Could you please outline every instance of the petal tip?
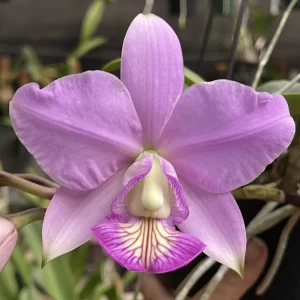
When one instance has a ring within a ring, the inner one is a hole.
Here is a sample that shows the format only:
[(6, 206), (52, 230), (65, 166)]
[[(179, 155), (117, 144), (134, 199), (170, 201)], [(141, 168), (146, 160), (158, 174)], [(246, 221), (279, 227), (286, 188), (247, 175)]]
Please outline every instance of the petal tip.
[(42, 269), (52, 260), (55, 258), (57, 257), (52, 257), (49, 252), (50, 251), (45, 251), (44, 248), (44, 246), (42, 252), (41, 268)]
[(43, 256), (45, 255), (43, 255), (41, 263), (41, 269), (42, 269), (47, 265), (50, 260), (49, 260), (45, 257)]
[(244, 263), (239, 263), (241, 264), (238, 264), (236, 269), (234, 269), (240, 276), (243, 280), (244, 276)]

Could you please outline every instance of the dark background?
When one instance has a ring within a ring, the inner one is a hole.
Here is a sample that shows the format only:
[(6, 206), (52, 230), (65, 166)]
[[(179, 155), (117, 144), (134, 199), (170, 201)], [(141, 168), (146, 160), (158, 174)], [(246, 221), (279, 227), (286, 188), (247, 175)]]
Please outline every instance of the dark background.
[[(0, 55), (18, 56), (23, 45), (28, 44), (33, 45), (43, 62), (55, 62), (65, 57), (76, 44), (81, 22), (87, 8), (91, 1), (83, 0), (9, 0), (0, 2)], [(207, 80), (215, 79), (221, 76), (216, 67), (218, 63), (228, 61), (232, 33), (234, 24), (231, 17), (216, 13), (214, 17), (212, 31), (203, 66), (199, 70), (199, 53), (204, 27), (208, 13), (208, 1), (200, 0), (190, 0), (186, 30), (179, 30), (177, 21), (178, 1), (174, 0), (155, 1), (153, 12), (162, 17), (173, 26), (181, 41), (186, 65), (198, 72)], [(133, 18), (144, 9), (144, 1), (136, 0), (120, 0), (107, 7), (99, 31), (103, 35), (108, 39), (108, 44), (88, 54), (82, 59), (83, 69), (99, 69), (108, 61), (120, 56), (123, 38), (128, 27)], [(286, 300), (300, 300), (300, 244), (299, 240), (300, 228), (299, 223), (291, 236), (289, 246), (279, 272), (267, 293), (261, 297), (255, 297), (254, 288), (243, 299)], [(300, 69), (300, 9), (296, 9), (290, 17), (276, 47), (271, 60), (271, 64), (279, 65), (285, 74), (292, 69)], [(170, 287), (175, 288), (196, 263), (195, 260), (192, 264), (180, 270), (163, 276), (163, 281)], [(262, 235), (269, 247), (271, 259), (276, 247), (282, 227), (284, 222)], [(21, 165), (26, 155), (19, 145), (12, 139), (10, 148), (6, 148), (8, 152), (15, 151), (15, 155), (18, 159), (11, 162), (6, 160), (14, 172)], [(254, 216), (263, 203), (256, 201), (242, 202), (241, 206), (246, 223)], [(261, 5), (267, 10), (269, 6), (269, 0), (260, 0)], [(193, 291), (197, 291), (204, 281), (202, 279)], [(270, 29), (269, 36), (271, 36), (278, 22)], [(242, 72), (248, 72), (247, 68)], [(9, 137), (4, 139), (9, 141)]]

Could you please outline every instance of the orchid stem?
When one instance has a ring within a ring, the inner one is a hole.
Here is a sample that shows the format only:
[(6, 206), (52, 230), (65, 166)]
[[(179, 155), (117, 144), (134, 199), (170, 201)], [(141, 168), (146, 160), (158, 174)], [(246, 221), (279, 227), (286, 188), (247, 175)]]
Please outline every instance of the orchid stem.
[(216, 4), (216, 0), (211, 0), (213, 1), (208, 1), (209, 3), (209, 12), (205, 26), (204, 33), (202, 39), (200, 51), (199, 56), (199, 67), (198, 65), (199, 72), (202, 72), (202, 66), (204, 61), (204, 57), (208, 44), (209, 39), (211, 32), (213, 22), (214, 10)]
[(201, 276), (206, 273), (206, 271), (210, 269), (215, 263), (216, 262), (212, 259), (208, 257), (207, 257), (198, 264), (195, 269), (192, 270), (192, 274), (191, 275), (183, 287), (180, 291), (175, 298), (175, 300), (184, 300), (188, 294), (191, 289)]
[(300, 80), (300, 73), (298, 74), (290, 81), (280, 89), (275, 93), (281, 94), (285, 92), (290, 88), (296, 83)]
[(276, 202), (270, 202), (266, 204), (262, 207), (262, 208), (257, 214), (251, 221), (248, 225), (247, 227), (248, 229), (255, 225), (256, 222), (270, 213), (280, 204)]
[(0, 171), (0, 186), (9, 186), (14, 187), (24, 192), (26, 192), (40, 197), (46, 199), (51, 199), (56, 191), (56, 188), (52, 188), (43, 186), (30, 181), (18, 176), (9, 173), (4, 171)]
[(298, 0), (291, 0), (282, 17), (274, 35), (268, 47), (264, 56), (261, 60), (259, 64), (257, 72), (256, 72), (254, 80), (252, 84), (253, 89), (256, 89), (258, 85), (262, 75), (264, 69), (269, 60), (271, 55), (280, 36), (287, 21), (287, 20), (291, 13)]
[(236, 55), (240, 33), (242, 25), (245, 12), (247, 8), (247, 0), (242, 0), (240, 5), (237, 22), (234, 31), (234, 35), (231, 50), (229, 64), (229, 69), (227, 79), (231, 80), (234, 72), (234, 68), (236, 59)]
[(43, 220), (45, 215), (46, 209), (40, 208), (33, 208), (15, 214), (11, 214), (6, 216), (5, 217), (15, 224), (15, 225), (18, 230), (27, 225), (36, 221)]
[(206, 287), (204, 291), (200, 297), (199, 300), (209, 300), (211, 296), (221, 281), (223, 280), (224, 276), (229, 269), (227, 266), (223, 265), (222, 265), (210, 281)]
[(143, 12), (143, 14), (150, 14), (152, 11), (154, 3), (154, 0), (146, 0), (145, 6)]
[(178, 21), (179, 25), (179, 28), (184, 29), (186, 27), (187, 11), (187, 0), (180, 0), (180, 12)]
[(232, 193), (235, 199), (249, 199), (266, 200), (270, 199), (270, 200), (280, 194), (280, 190), (274, 187), (266, 185), (256, 185), (252, 184), (254, 185), (249, 185), (233, 190)]
[[(262, 223), (258, 223), (252, 222), (248, 225), (247, 230), (247, 238), (248, 240), (254, 236), (261, 233), (280, 222), (283, 219), (288, 216), (287, 213), (292, 214), (291, 210), (289, 205), (287, 205), (281, 209), (276, 210), (275, 212), (271, 212), (267, 215), (270, 210), (274, 208), (271, 207), (270, 202), (262, 208), (252, 221), (265, 219), (267, 224)], [(229, 268), (223, 265), (219, 269), (213, 277), (208, 284), (199, 300), (208, 300), (215, 290), (220, 282), (223, 280), (224, 276), (229, 269)], [(254, 225), (249, 226), (252, 223)], [(270, 226), (265, 226), (269, 224)], [(255, 234), (252, 233), (255, 232)]]
[[(285, 206), (267, 214), (265, 214), (266, 210), (265, 205), (260, 211), (254, 219), (257, 219), (257, 222), (253, 222), (252, 226), (247, 228), (247, 238), (248, 240), (254, 236), (261, 233), (274, 226), (284, 219), (294, 213), (297, 208), (291, 205), (285, 205)], [(177, 294), (175, 300), (184, 300), (187, 295), (194, 285), (206, 272), (209, 268), (210, 269), (216, 262), (212, 259), (208, 257), (203, 260), (190, 272), (182, 285), (182, 287)], [(211, 286), (210, 287), (210, 293), (212, 293), (216, 287), (218, 283), (222, 280), (221, 275), (226, 273), (222, 266), (222, 272), (218, 273), (217, 272), (218, 276), (212, 278), (207, 287)], [(258, 215), (263, 216), (264, 214), (264, 218), (257, 218)], [(216, 284), (211, 282), (213, 280), (217, 280)], [(266, 204), (270, 208), (270, 204)], [(206, 291), (205, 289), (204, 295)]]
[(277, 249), (271, 265), (267, 273), (261, 283), (258, 287), (256, 291), (257, 296), (258, 295), (262, 295), (270, 286), (273, 280), (276, 275), (281, 263), (285, 253), (289, 239), (291, 233), (298, 221), (300, 216), (300, 212), (296, 211), (290, 218), (287, 224), (283, 230), (281, 234)]
[(32, 175), (34, 174), (28, 174), (18, 173), (16, 174), (12, 174), (14, 175), (22, 178), (37, 184), (47, 187), (54, 188), (58, 188), (59, 186), (58, 184), (52, 181), (40, 176)]
[(276, 225), (278, 223), (292, 214), (298, 209), (291, 205), (286, 205), (270, 213), (263, 218), (258, 219), (257, 222), (253, 223), (251, 227), (247, 226), (247, 233), (248, 239), (252, 238), (252, 237), (265, 231)]
[(137, 300), (140, 292), (141, 291), (142, 279), (143, 274), (141, 272), (139, 275), (138, 273), (137, 280), (134, 292), (133, 299), (133, 300)]

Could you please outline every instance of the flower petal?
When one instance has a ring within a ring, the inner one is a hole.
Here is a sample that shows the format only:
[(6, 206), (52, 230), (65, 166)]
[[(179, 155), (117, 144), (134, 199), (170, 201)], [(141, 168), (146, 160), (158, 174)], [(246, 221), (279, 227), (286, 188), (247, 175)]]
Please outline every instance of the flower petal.
[(181, 179), (187, 199), (190, 213), (187, 219), (183, 223), (178, 226), (181, 231), (188, 233), (202, 241), (206, 246), (204, 253), (211, 257), (215, 260), (233, 269), (241, 274), (243, 269), (246, 247), (246, 231), (242, 216), (235, 200), (230, 193), (220, 194), (213, 194), (202, 190), (197, 186), (193, 184), (188, 184)]
[(119, 169), (136, 157), (141, 152), (142, 132), (140, 123), (129, 94), (121, 81), (111, 74), (98, 71), (90, 71), (80, 74), (67, 76), (55, 81), (43, 89), (39, 89), (38, 85), (33, 83), (21, 87), (15, 94), (10, 106), (10, 114), (15, 131), (22, 142), (33, 155), (43, 169), (54, 179), (68, 188), (81, 189), (95, 189)]
[(1, 273), (7, 263), (16, 245), (16, 244), (18, 237), (18, 233), (13, 223), (6, 219), (7, 218), (0, 217), (0, 271)]
[(184, 83), (183, 68), (183, 61), (181, 47), (178, 38), (170, 26), (162, 19), (152, 14), (146, 15), (140, 14), (134, 19), (129, 28), (125, 37), (123, 46), (121, 62), (121, 79), (129, 91), (141, 121), (144, 132), (144, 143), (145, 147), (156, 147), (161, 131), (175, 104), (182, 92)]
[(171, 117), (162, 134), (160, 153), (170, 161), (179, 175), (196, 184), (207, 191), (224, 193), (228, 192), (255, 179), (265, 168), (287, 148), (293, 139), (295, 128), (294, 122), (290, 115), (287, 103), (281, 95), (271, 95), (265, 92), (259, 93), (244, 85), (226, 80), (219, 80), (211, 83), (200, 83), (193, 86), (186, 91), (178, 102)]
[(110, 214), (110, 206), (112, 201), (121, 190), (123, 177), (127, 168), (124, 168), (114, 175), (98, 188), (91, 191), (75, 191), (61, 186), (50, 203), (46, 213), (43, 225), (43, 260), (47, 262), (78, 247), (92, 238), (91, 227), (99, 223), (102, 218)]
[(115, 216), (111, 216), (106, 218), (97, 226), (92, 229), (96, 238), (107, 254), (121, 265), (132, 271), (144, 272), (161, 273), (168, 272), (179, 268), (187, 264), (191, 261), (203, 251), (205, 245), (197, 239), (177, 231), (166, 222), (161, 220), (150, 218), (136, 218), (128, 223), (121, 223), (119, 219)]

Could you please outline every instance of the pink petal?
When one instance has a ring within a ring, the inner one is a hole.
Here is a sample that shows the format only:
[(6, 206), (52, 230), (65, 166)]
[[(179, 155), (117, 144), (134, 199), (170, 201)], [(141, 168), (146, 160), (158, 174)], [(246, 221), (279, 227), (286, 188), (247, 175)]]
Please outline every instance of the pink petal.
[(240, 211), (234, 199), (230, 193), (220, 194), (213, 194), (202, 190), (197, 186), (193, 184), (189, 184), (181, 180), (186, 195), (190, 213), (187, 219), (183, 223), (178, 226), (181, 231), (188, 233), (202, 241), (206, 246), (204, 253), (219, 262), (233, 269), (239, 273), (242, 273), (244, 262), (246, 247), (246, 234), (244, 222)]
[(253, 180), (276, 158), (288, 147), (293, 138), (295, 130), (294, 122), (290, 115), (287, 103), (281, 95), (271, 95), (265, 92), (259, 93), (244, 85), (226, 80), (219, 80), (211, 83), (202, 83), (196, 84), (187, 90), (178, 102), (171, 117), (162, 134), (160, 149), (160, 153), (170, 161), (179, 175), (208, 191), (221, 193), (230, 191)]
[(98, 71), (90, 71), (81, 74), (71, 75), (57, 80), (43, 89), (39, 89), (38, 85), (33, 83), (21, 87), (15, 94), (10, 106), (10, 114), (15, 131), (22, 142), (33, 155), (40, 165), (50, 176), (61, 184), (69, 188), (82, 189), (95, 189), (119, 169), (136, 157), (141, 152), (142, 134), (141, 126), (129, 93), (120, 80), (113, 75)]
[(178, 38), (170, 26), (162, 19), (154, 15), (144, 15), (140, 14), (134, 19), (129, 28), (125, 37), (123, 46), (121, 62), (121, 79), (124, 83), (129, 91), (141, 121), (144, 132), (144, 143), (145, 147), (156, 147), (161, 131), (175, 104), (183, 89), (184, 80), (183, 71), (183, 61), (181, 47)]
[(106, 218), (97, 226), (93, 228), (94, 234), (100, 244), (107, 254), (122, 266), (132, 271), (144, 272), (161, 273), (168, 272), (179, 268), (187, 264), (202, 252), (205, 246), (202, 242), (191, 236), (176, 231), (174, 227), (169, 226), (166, 221), (150, 218), (136, 218), (127, 223), (122, 223), (116, 216)]
[(123, 177), (127, 168), (127, 166), (114, 175), (98, 188), (91, 191), (76, 191), (63, 187), (60, 188), (51, 200), (45, 216), (43, 227), (43, 249), (45, 262), (49, 261), (78, 247), (92, 238), (91, 227), (99, 223), (102, 218), (110, 214), (110, 206), (112, 201), (121, 190)]
[(18, 237), (18, 233), (16, 229), (14, 224), (5, 218), (1, 217), (0, 218), (0, 271), (1, 273), (7, 263), (16, 245), (16, 244)]

